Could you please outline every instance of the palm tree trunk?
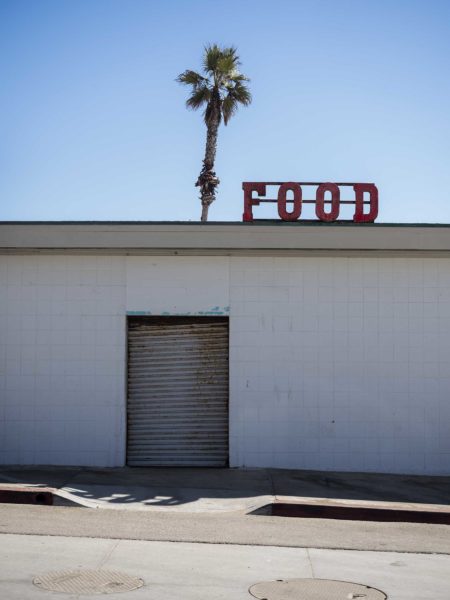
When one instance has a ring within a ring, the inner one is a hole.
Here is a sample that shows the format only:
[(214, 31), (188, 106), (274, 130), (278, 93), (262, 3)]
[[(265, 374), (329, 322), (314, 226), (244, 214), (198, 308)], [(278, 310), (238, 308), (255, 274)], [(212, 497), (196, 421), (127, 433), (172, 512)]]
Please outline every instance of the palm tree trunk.
[(208, 218), (209, 207), (215, 199), (215, 190), (220, 182), (214, 171), (214, 166), (217, 148), (218, 131), (220, 123), (220, 100), (218, 97), (213, 99), (213, 104), (209, 121), (207, 125), (207, 132), (205, 153), (205, 157), (203, 161), (203, 167), (198, 179), (196, 185), (200, 187), (200, 196), (202, 208), (201, 221), (206, 222)]
[(203, 203), (203, 198), (202, 201), (202, 205), (201, 222), (206, 222), (208, 219), (209, 204), (207, 203)]

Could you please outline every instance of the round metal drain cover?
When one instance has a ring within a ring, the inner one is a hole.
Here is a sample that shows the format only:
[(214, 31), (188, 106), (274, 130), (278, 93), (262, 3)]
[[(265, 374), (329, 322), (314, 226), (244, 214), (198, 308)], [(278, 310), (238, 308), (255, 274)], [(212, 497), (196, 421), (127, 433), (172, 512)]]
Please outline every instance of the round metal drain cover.
[(113, 571), (95, 570), (67, 570), (61, 571), (49, 572), (36, 577), (32, 582), (41, 589), (57, 592), (76, 594), (103, 594), (125, 592), (134, 590), (140, 588), (144, 583), (142, 579), (123, 573)]
[(249, 588), (250, 594), (261, 600), (386, 600), (388, 596), (381, 591), (371, 587), (359, 584), (349, 582), (317, 579), (293, 579), (291, 580), (280, 580), (257, 583)]

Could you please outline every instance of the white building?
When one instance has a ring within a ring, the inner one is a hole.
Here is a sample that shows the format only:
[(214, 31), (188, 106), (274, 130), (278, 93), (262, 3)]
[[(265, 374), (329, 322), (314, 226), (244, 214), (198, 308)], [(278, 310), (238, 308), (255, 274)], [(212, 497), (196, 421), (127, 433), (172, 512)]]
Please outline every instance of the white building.
[(0, 464), (121, 466), (127, 464), (221, 465), (450, 475), (450, 227), (443, 225), (332, 224), (314, 223), (139, 223), (1, 223), (0, 231)]

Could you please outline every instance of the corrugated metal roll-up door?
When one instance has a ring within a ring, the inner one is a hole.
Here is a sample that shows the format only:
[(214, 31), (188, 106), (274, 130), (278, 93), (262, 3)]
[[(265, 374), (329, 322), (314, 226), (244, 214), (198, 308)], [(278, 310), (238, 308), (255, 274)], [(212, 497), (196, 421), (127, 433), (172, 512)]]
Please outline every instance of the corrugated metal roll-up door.
[(166, 318), (136, 317), (128, 320), (128, 416), (127, 463), (131, 466), (227, 466), (228, 460), (228, 319), (218, 318), (190, 318), (170, 317)]

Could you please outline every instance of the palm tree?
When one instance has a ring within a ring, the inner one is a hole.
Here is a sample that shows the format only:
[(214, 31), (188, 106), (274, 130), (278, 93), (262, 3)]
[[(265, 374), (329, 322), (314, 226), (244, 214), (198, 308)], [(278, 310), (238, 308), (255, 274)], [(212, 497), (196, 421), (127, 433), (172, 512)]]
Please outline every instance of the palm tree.
[(205, 156), (202, 169), (195, 185), (200, 187), (200, 196), (202, 207), (201, 221), (207, 221), (209, 207), (215, 199), (215, 191), (220, 182), (213, 169), (216, 155), (218, 131), (222, 118), (225, 125), (236, 112), (240, 103), (245, 106), (251, 103), (251, 94), (245, 83), (250, 80), (237, 70), (241, 63), (235, 47), (221, 48), (215, 44), (205, 47), (203, 59), (203, 75), (188, 69), (178, 76), (176, 81), (191, 86), (191, 93), (186, 103), (187, 108), (194, 110), (204, 106), (204, 119), (207, 129)]

